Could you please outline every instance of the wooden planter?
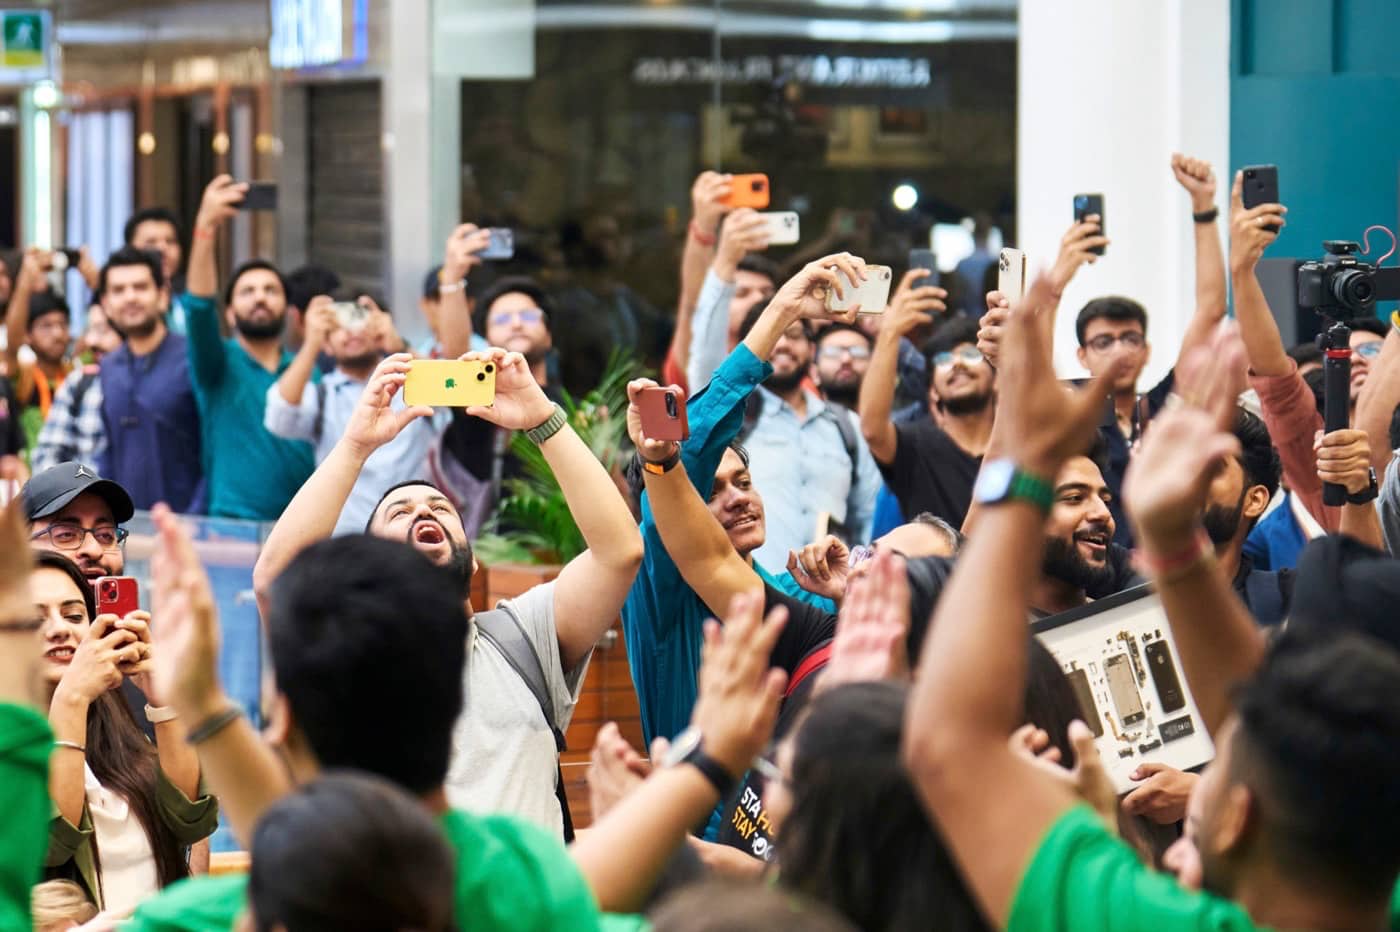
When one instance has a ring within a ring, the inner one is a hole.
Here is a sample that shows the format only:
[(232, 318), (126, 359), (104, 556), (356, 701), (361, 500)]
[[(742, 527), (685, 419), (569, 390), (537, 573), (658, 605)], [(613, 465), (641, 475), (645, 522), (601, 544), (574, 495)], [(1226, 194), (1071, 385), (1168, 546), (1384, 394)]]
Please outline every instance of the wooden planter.
[[(642, 734), (638, 701), (631, 676), (620, 620), (600, 640), (591, 660), (581, 695), (566, 735), (568, 749), (561, 756), (562, 770), (575, 827), (582, 828), (591, 824), (591, 810), (586, 781), (588, 758), (598, 731), (606, 722), (615, 721), (626, 739), (643, 755), (647, 753)], [(472, 609), (480, 611), (495, 606), (499, 600), (518, 596), (532, 587), (554, 579), (562, 568), (557, 565), (502, 564), (482, 568), (473, 576), (471, 594)]]

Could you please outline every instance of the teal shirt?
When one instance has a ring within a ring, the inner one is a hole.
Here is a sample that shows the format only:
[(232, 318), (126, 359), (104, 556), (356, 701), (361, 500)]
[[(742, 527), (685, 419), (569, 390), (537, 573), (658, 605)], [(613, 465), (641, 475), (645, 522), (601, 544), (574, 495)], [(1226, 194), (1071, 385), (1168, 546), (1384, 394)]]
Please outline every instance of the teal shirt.
[(209, 298), (185, 294), (183, 301), (186, 317), (190, 375), (200, 413), (210, 515), (264, 521), (276, 520), (315, 467), (313, 447), (308, 442), (279, 439), (264, 428), (264, 413), (267, 392), (291, 362), (293, 355), (284, 349), (276, 372), (268, 372), (233, 339), (221, 337), (215, 303)]
[[(632, 676), (638, 696), (642, 728), (648, 745), (657, 736), (671, 739), (688, 725), (697, 694), (704, 621), (714, 614), (685, 582), (662, 541), (645, 493), (641, 500), (641, 531), (644, 542), (643, 563), (621, 612)], [(742, 429), (747, 398), (773, 370), (741, 342), (716, 370), (709, 384), (687, 402), (687, 413), (690, 435), (681, 448), (682, 463), (698, 494), (707, 499), (726, 448)], [(755, 561), (754, 570), (768, 584), (790, 596), (835, 613), (834, 603), (800, 588), (790, 574), (772, 575)]]

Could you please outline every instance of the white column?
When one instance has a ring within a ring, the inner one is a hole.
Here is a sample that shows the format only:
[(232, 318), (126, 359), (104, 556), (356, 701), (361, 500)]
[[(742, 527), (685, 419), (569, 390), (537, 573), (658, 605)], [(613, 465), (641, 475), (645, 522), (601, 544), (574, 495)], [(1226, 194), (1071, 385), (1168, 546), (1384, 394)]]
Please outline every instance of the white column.
[(1228, 161), (1230, 4), (1214, 0), (1021, 0), (1019, 49), (1017, 245), (1028, 252), (1032, 269), (1048, 268), (1071, 221), (1073, 194), (1098, 191), (1105, 195), (1106, 231), (1112, 242), (1105, 257), (1081, 271), (1064, 295), (1056, 330), (1056, 366), (1066, 378), (1083, 372), (1075, 357), (1074, 319), (1080, 308), (1093, 297), (1118, 293), (1142, 302), (1149, 314), (1149, 339), (1155, 351), (1140, 386), (1149, 387), (1172, 365), (1186, 322), (1194, 307), (1194, 254), (1189, 200), (1169, 170), (1170, 153), (1178, 150), (1211, 161), (1218, 179), (1219, 231), (1224, 237), (1231, 171)]

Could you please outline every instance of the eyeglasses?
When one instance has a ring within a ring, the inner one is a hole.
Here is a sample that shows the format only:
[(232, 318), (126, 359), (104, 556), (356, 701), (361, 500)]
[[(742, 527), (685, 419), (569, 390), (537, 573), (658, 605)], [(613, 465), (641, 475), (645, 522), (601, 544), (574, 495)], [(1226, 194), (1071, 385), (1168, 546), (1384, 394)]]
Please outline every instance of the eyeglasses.
[(835, 346), (823, 346), (819, 352), (819, 358), (829, 360), (837, 360), (844, 356), (849, 355), (852, 360), (867, 360), (871, 355), (869, 347), (858, 345), (849, 347)]
[(951, 367), (955, 361), (960, 361), (970, 365), (978, 364), (984, 360), (983, 354), (977, 349), (970, 347), (966, 347), (956, 350), (947, 350), (936, 353), (933, 357), (933, 363), (936, 368), (944, 368)]
[(490, 316), (490, 323), (494, 326), (506, 326), (517, 320), (527, 325), (539, 323), (543, 318), (543, 310), (536, 308), (528, 308), (516, 310), (497, 312)]
[(106, 526), (87, 528), (71, 524), (56, 524), (35, 533), (30, 537), (31, 542), (46, 535), (57, 550), (74, 551), (81, 549), (87, 535), (91, 535), (96, 542), (106, 551), (116, 551), (128, 540), (129, 533), (125, 528)]
[(1141, 332), (1131, 331), (1117, 335), (1109, 334), (1101, 334), (1087, 341), (1087, 347), (1096, 352), (1105, 352), (1111, 349), (1116, 343), (1120, 343), (1125, 347), (1132, 350), (1140, 350), (1145, 344), (1145, 337)]
[(1373, 340), (1364, 343), (1354, 348), (1353, 352), (1358, 355), (1369, 361), (1378, 357), (1384, 344), (1384, 340)]

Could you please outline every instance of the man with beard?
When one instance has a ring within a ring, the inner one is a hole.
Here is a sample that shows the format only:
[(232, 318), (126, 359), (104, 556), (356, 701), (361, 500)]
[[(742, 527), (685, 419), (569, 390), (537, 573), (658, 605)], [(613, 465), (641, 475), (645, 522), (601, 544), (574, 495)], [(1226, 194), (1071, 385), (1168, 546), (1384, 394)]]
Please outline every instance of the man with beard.
[[(453, 409), (451, 421), (442, 436), (442, 449), (448, 456), (434, 458), (434, 479), (443, 490), (450, 492), (466, 523), (469, 536), (475, 536), (500, 497), (503, 481), (523, 476), (525, 467), (509, 449), (511, 431), (463, 409)], [(561, 401), (561, 386), (551, 378), (550, 353), (553, 347), (553, 305), (539, 284), (527, 277), (508, 277), (495, 282), (476, 303), (474, 332), (484, 334), (489, 345), (523, 355), (534, 381), (551, 402)], [(468, 475), (458, 476), (458, 467)]]
[(825, 400), (853, 412), (857, 409), (861, 384), (870, 364), (872, 340), (859, 326), (836, 323), (822, 328), (816, 336), (816, 358), (814, 380)]
[(861, 429), (887, 484), (905, 516), (928, 512), (960, 527), (971, 502), (972, 490), (994, 424), (996, 371), (977, 349), (977, 325), (968, 318), (950, 318), (937, 328), (925, 348), (930, 376), (928, 399), (929, 417), (896, 425), (892, 416), (900, 341), (945, 308), (946, 291), (931, 287), (902, 287), (885, 313), (860, 394)]
[[(833, 532), (851, 545), (869, 539), (875, 501), (880, 485), (878, 468), (860, 434), (854, 412), (823, 400), (802, 386), (813, 365), (815, 332), (810, 320), (803, 318), (791, 322), (778, 338), (769, 360), (773, 371), (749, 398), (739, 439), (748, 450), (753, 482), (766, 493), (767, 538), (752, 556), (767, 566), (784, 566), (790, 553)], [(767, 305), (766, 301), (751, 309), (741, 330), (741, 340), (756, 325)]]
[(263, 425), (267, 391), (292, 362), (294, 356), (281, 345), (286, 313), (286, 288), (278, 269), (264, 260), (251, 260), (234, 271), (224, 293), (225, 315), (233, 336), (225, 341), (220, 334), (215, 298), (219, 288), (215, 249), (218, 232), (236, 214), (248, 186), (221, 174), (206, 187), (196, 221), (188, 271), (187, 319), (190, 372), (199, 405), (208, 475), (210, 515), (255, 520), (275, 520), (315, 466), (311, 444), (274, 437)]
[(186, 338), (170, 331), (164, 318), (169, 292), (162, 268), (153, 252), (124, 247), (113, 254), (100, 272), (98, 291), (103, 312), (125, 339), (122, 345), (102, 360), (95, 379), (77, 376), (65, 380), (42, 430), (32, 460), (36, 472), (66, 461), (86, 462), (127, 490), (136, 508), (147, 509), (162, 500), (181, 513), (203, 511), (203, 476), (199, 411), (190, 377)]
[[(321, 295), (308, 300), (304, 341), (293, 363), (267, 392), (266, 429), (280, 437), (314, 443), (317, 463), (323, 462), (341, 437), (377, 364), (387, 352), (398, 350), (403, 345), (390, 316), (366, 297), (360, 297), (369, 314), (358, 326), (345, 326), (339, 321), (329, 296)], [(420, 475), (429, 448), (451, 416), (443, 409), (431, 417), (413, 421), (391, 442), (378, 449), (366, 462), (337, 523), (335, 533), (361, 533), (384, 489)], [(317, 384), (309, 382), (321, 355), (327, 348), (337, 367)], [(392, 402), (393, 411), (401, 411), (406, 407), (397, 395)]]
[[(467, 413), (506, 430), (525, 430), (557, 477), (573, 517), (589, 549), (565, 565), (557, 578), (495, 607), (508, 615), (537, 658), (554, 723), (562, 733), (578, 700), (592, 648), (615, 621), (642, 559), (642, 542), (629, 509), (607, 471), (568, 424), (561, 408), (545, 395), (525, 357), (499, 349), (463, 357), (492, 363), (498, 368), (493, 406), (467, 408)], [(481, 812), (509, 812), (563, 834), (564, 826), (555, 737), (525, 674), (512, 665), (515, 659), (472, 616), (467, 638), (464, 711), (454, 730), (446, 793), (450, 805)], [(386, 358), (372, 374), (338, 441), (294, 498), (266, 540), (253, 573), (254, 589), (266, 619), (269, 592), (278, 575), (306, 547), (330, 536), (367, 461), (415, 421), (432, 415), (431, 407), (398, 408), (393, 402), (408, 375), (410, 356), (399, 354)], [(461, 515), (444, 493), (427, 481), (415, 480), (384, 491), (364, 530), (373, 535), (410, 544), (438, 565), (458, 568), (465, 589), (475, 562)]]

